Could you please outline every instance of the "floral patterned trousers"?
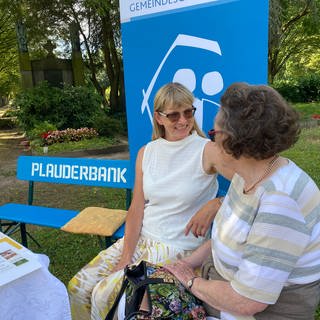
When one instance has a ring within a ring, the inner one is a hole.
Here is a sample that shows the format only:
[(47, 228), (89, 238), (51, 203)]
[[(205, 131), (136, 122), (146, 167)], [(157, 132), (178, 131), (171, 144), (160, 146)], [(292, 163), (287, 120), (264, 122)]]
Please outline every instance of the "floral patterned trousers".
[[(111, 271), (120, 259), (123, 246), (123, 239), (120, 239), (107, 249), (102, 251), (90, 262), (75, 275), (69, 282), (68, 289), (70, 300), (72, 316), (72, 320), (104, 320), (106, 315), (112, 306), (121, 287), (123, 275), (123, 270), (111, 273)], [(192, 251), (170, 246), (161, 242), (141, 237), (138, 242), (133, 258), (134, 263), (139, 263), (142, 259), (157, 264), (166, 264), (172, 261), (185, 256), (190, 255)]]

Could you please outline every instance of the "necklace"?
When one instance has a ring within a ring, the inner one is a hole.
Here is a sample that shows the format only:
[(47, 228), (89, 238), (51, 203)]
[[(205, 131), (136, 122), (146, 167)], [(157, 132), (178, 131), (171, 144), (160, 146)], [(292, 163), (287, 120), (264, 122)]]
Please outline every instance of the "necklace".
[(269, 175), (272, 169), (278, 161), (279, 159), (279, 155), (275, 155), (269, 163), (268, 166), (264, 172), (257, 180), (257, 181), (253, 183), (250, 187), (246, 189), (244, 188), (243, 192), (246, 194), (250, 191), (256, 187), (256, 185), (260, 183), (265, 177)]

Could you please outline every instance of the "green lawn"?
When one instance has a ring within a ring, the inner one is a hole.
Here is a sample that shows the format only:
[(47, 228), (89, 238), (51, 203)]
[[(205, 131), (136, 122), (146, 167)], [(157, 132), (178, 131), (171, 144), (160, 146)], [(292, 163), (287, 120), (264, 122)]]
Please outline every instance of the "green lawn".
[(320, 102), (318, 101), (319, 102), (305, 103), (298, 103), (294, 104), (294, 108), (298, 111), (300, 112), (301, 118), (302, 120), (306, 120), (310, 119), (313, 114), (320, 114)]
[(298, 141), (295, 146), (288, 150), (282, 153), (283, 155), (289, 158), (293, 161), (308, 173), (315, 181), (318, 186), (320, 186), (320, 126), (316, 127), (308, 128), (301, 131), (300, 137)]

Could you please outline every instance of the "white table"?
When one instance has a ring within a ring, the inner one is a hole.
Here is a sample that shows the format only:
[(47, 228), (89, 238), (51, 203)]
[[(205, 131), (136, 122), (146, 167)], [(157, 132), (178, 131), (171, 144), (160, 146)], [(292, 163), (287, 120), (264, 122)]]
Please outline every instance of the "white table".
[(20, 278), (0, 287), (0, 320), (71, 320), (70, 306), (67, 291), (65, 285), (48, 271), (49, 259), (46, 255), (36, 254), (36, 256), (42, 266), (41, 268)]

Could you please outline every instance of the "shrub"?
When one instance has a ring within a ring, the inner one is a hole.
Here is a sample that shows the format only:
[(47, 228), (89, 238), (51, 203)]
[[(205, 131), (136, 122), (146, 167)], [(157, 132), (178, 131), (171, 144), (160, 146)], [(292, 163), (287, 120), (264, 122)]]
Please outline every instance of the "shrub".
[(96, 129), (100, 136), (110, 137), (114, 137), (116, 135), (126, 135), (126, 127), (121, 119), (117, 119), (117, 118), (109, 116), (105, 114), (98, 117), (94, 117), (91, 123), (91, 127), (93, 127)]
[(318, 74), (311, 74), (307, 76), (299, 78), (298, 85), (300, 89), (301, 98), (303, 99), (303, 102), (307, 102), (320, 101), (320, 75)]
[(27, 132), (26, 134), (29, 139), (32, 140), (40, 140), (41, 134), (44, 132), (52, 131), (57, 130), (57, 127), (47, 121), (42, 122), (38, 123), (35, 124), (33, 129), (28, 131)]
[(320, 74), (310, 74), (303, 77), (296, 78), (289, 80), (278, 81), (272, 86), (276, 89), (288, 100), (292, 102), (307, 102), (320, 101)]
[(46, 121), (54, 125), (58, 129), (89, 127), (93, 117), (94, 118), (103, 113), (101, 106), (101, 97), (91, 89), (86, 87), (79, 87), (67, 86), (62, 89), (49, 86), (47, 82), (42, 82), (41, 84), (31, 89), (24, 91), (17, 95), (14, 103), (18, 108), (18, 119), (20, 124), (24, 130), (29, 131), (33, 129), (38, 123)]

